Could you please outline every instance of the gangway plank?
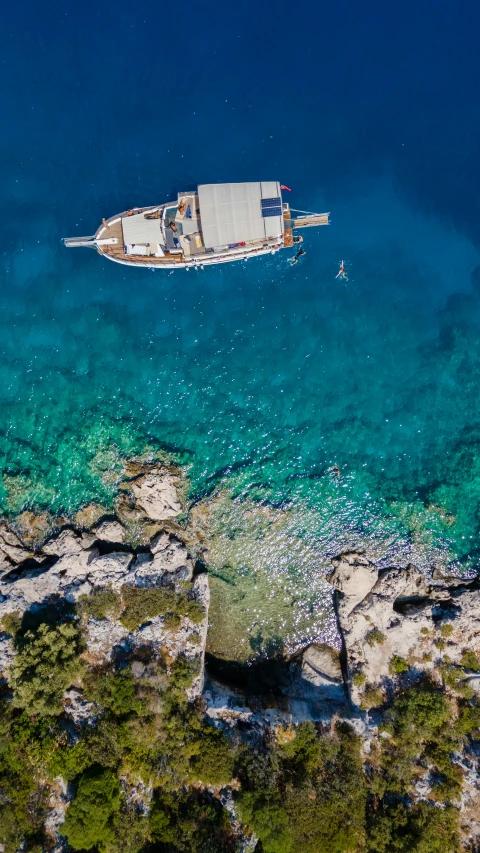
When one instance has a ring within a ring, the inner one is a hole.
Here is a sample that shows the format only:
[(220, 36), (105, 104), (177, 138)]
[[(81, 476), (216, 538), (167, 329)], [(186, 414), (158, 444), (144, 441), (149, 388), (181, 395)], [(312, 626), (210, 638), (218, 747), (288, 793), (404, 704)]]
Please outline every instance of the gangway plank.
[(309, 227), (328, 225), (330, 221), (329, 218), (329, 213), (316, 214), (314, 213), (297, 216), (295, 215), (296, 211), (292, 211), (291, 226), (295, 229)]

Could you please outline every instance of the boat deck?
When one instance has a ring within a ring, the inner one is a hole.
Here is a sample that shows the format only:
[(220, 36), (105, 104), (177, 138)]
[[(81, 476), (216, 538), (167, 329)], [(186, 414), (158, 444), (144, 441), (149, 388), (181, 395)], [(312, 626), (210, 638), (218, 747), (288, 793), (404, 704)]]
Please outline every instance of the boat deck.
[[(177, 264), (185, 264), (185, 259), (183, 254), (172, 253), (168, 252), (162, 257), (148, 256), (134, 256), (125, 254), (123, 230), (121, 221), (126, 212), (103, 221), (95, 236), (100, 240), (115, 238), (118, 242), (114, 244), (104, 244), (97, 245), (98, 252), (115, 260), (126, 261), (130, 264), (142, 266), (157, 266)], [(286, 226), (284, 240), (284, 247), (294, 246), (293, 231)], [(264, 243), (259, 245), (251, 250), (251, 254), (264, 251), (268, 244)], [(290, 216), (290, 212), (285, 211), (284, 216), (285, 223)], [(143, 210), (149, 210), (150, 208), (135, 209), (135, 213), (139, 213)], [(202, 256), (200, 254), (197, 260), (201, 263)]]
[[(117, 238), (118, 243), (114, 244), (98, 245), (98, 252), (108, 256), (117, 260), (128, 260), (129, 263), (137, 265), (146, 265), (150, 266), (155, 265), (162, 266), (162, 264), (183, 263), (184, 261), (183, 255), (178, 254), (166, 253), (163, 257), (145, 256), (137, 256), (125, 255), (124, 246), (124, 240), (121, 219), (126, 213), (112, 217), (106, 221), (106, 226), (102, 225), (99, 229), (96, 236), (101, 239), (112, 238)], [(141, 210), (137, 210), (134, 212), (141, 212)]]

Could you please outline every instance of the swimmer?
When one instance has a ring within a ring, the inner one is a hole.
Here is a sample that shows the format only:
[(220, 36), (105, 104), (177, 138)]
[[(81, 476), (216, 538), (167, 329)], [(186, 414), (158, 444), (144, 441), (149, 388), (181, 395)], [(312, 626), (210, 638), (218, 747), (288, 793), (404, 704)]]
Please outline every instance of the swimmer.
[(301, 248), (300, 248), (294, 257), (290, 259), (290, 264), (293, 265), (297, 264), (300, 257), (304, 255), (306, 255), (306, 251)]
[(333, 477), (337, 477), (335, 478), (339, 479), (341, 478), (341, 471), (338, 465), (334, 463), (334, 465), (327, 469), (328, 473)]
[(346, 274), (345, 265), (343, 259), (340, 264), (340, 266), (339, 271), (335, 277), (336, 279), (340, 278), (344, 280), (348, 281), (348, 277)]

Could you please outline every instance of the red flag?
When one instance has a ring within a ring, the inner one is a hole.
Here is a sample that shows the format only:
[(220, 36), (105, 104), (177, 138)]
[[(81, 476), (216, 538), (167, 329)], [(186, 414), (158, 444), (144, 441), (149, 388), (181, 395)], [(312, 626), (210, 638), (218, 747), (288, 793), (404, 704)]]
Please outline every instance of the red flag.
[(291, 188), (288, 187), (284, 185), (281, 185), (281, 190), (286, 190), (291, 192), (292, 191)]

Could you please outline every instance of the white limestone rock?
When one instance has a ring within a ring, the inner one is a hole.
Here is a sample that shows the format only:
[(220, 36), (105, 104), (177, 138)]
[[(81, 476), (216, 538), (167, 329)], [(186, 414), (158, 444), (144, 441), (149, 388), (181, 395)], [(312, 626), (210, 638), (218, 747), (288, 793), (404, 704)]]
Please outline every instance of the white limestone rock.
[(355, 606), (366, 597), (376, 582), (378, 574), (376, 567), (362, 554), (354, 552), (347, 552), (332, 560), (333, 570), (328, 578), (329, 582), (344, 596), (342, 607), (345, 616), (352, 611)]
[(476, 674), (470, 676), (468, 680), (468, 684), (471, 689), (480, 697), (480, 674)]
[(58, 534), (47, 541), (42, 548), (42, 554), (51, 555), (60, 557), (67, 556), (72, 556), (80, 553), (91, 546), (93, 543), (93, 538), (87, 534), (78, 533), (71, 529), (65, 529)]
[(87, 579), (90, 564), (99, 554), (98, 549), (88, 550), (82, 550), (63, 554), (51, 568), (48, 573), (64, 579), (64, 582), (58, 580), (61, 588), (76, 578), (83, 580)]
[(62, 825), (65, 819), (65, 815), (71, 800), (72, 794), (66, 781), (61, 777), (56, 777), (54, 788), (50, 790), (49, 807), (45, 822), (45, 829), (47, 834), (53, 841), (54, 845), (52, 853), (64, 853), (67, 849), (66, 839), (61, 837), (61, 831)]
[(26, 547), (21, 541), (18, 536), (3, 523), (0, 527), (0, 572), (8, 571), (15, 565), (35, 556), (34, 552)]
[(4, 541), (0, 541), (0, 550), (4, 562), (5, 568), (10, 568), (14, 565), (19, 564), (24, 561), (35, 557), (35, 553), (32, 551), (27, 549), (20, 545), (13, 545)]
[(302, 658), (302, 677), (315, 684), (318, 679), (324, 685), (325, 679), (331, 682), (342, 683), (342, 672), (338, 652), (332, 648), (325, 645), (312, 644), (304, 652)]
[(65, 692), (63, 699), (63, 706), (66, 714), (76, 725), (80, 725), (86, 722), (90, 723), (94, 723), (94, 704), (86, 699), (82, 691), (73, 687)]
[(4, 679), (7, 677), (8, 671), (13, 661), (14, 657), (13, 638), (3, 632), (0, 635), (0, 678)]
[(104, 542), (107, 542), (113, 544), (123, 544), (125, 541), (126, 532), (124, 526), (117, 520), (107, 520), (102, 523), (93, 530), (96, 538)]
[(152, 541), (151, 550), (154, 555), (154, 565), (156, 573), (166, 573), (175, 574), (185, 580), (191, 580), (193, 575), (193, 562), (188, 557), (188, 552), (184, 543), (176, 537), (164, 532), (160, 532)]
[(115, 648), (124, 646), (128, 639), (129, 633), (127, 629), (119, 622), (108, 619), (96, 619), (92, 617), (88, 622), (86, 634), (87, 658), (90, 663), (99, 664), (112, 659)]
[(39, 574), (27, 573), (13, 582), (0, 582), (0, 619), (7, 613), (16, 612), (21, 615), (33, 605), (42, 603), (47, 598), (57, 593), (59, 589), (59, 578), (49, 571)]
[(21, 541), (18, 536), (3, 523), (2, 523), (0, 527), (0, 548), (3, 548), (6, 544), (14, 547), (24, 547)]
[(98, 587), (103, 587), (111, 585), (114, 587), (122, 584), (134, 559), (133, 553), (115, 552), (110, 554), (95, 557), (88, 565), (88, 578), (89, 582)]
[(168, 471), (164, 469), (155, 469), (132, 482), (131, 487), (137, 506), (143, 510), (147, 518), (156, 521), (162, 521), (177, 516), (181, 511), (182, 507), (179, 499), (174, 476)]
[[(343, 555), (334, 562), (336, 568), (330, 578), (341, 592), (338, 610), (340, 626), (346, 647), (349, 674), (361, 673), (366, 684), (388, 690), (394, 689), (399, 676), (389, 670), (393, 657), (403, 658), (409, 665), (409, 678), (414, 679), (427, 673), (436, 678), (444, 654), (448, 654), (451, 663), (461, 665), (462, 654), (468, 650), (480, 653), (480, 591), (456, 585), (453, 589), (432, 587), (427, 582), (424, 575), (411, 566), (406, 569), (391, 568), (378, 573), (374, 565), (362, 555)], [(356, 705), (361, 704), (362, 690), (356, 679), (351, 686), (351, 698)], [(451, 627), (451, 634), (444, 639), (439, 628), (447, 622)], [(370, 583), (375, 573), (375, 583)]]

